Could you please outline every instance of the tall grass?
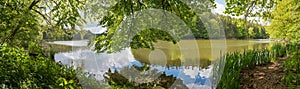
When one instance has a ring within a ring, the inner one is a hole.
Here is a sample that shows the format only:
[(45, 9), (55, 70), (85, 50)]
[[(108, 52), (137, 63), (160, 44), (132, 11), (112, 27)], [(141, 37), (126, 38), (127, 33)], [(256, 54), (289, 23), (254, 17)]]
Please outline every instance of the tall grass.
[(241, 69), (245, 68), (246, 67), (251, 67), (257, 65), (266, 63), (271, 62), (272, 56), (270, 51), (265, 49), (263, 50), (246, 50), (242, 52), (244, 53), (236, 52), (230, 53), (226, 55), (226, 58), (225, 65), (222, 77), (217, 87), (219, 89), (239, 89), (240, 87), (240, 83), (239, 78)]
[(226, 63), (222, 77), (219, 84), (217, 88), (220, 89), (239, 89), (240, 87), (240, 82), (239, 77), (240, 79), (240, 70), (246, 67), (250, 67), (250, 68), (256, 65), (258, 65), (266, 63), (271, 62), (272, 59), (276, 59), (274, 60), (277, 61), (280, 59), (284, 61), (283, 64), (285, 74), (282, 82), (286, 84), (290, 89), (299, 89), (300, 87), (300, 44), (275, 44), (272, 48), (271, 50), (249, 50), (245, 51), (242, 53), (238, 52), (230, 53), (226, 55)]

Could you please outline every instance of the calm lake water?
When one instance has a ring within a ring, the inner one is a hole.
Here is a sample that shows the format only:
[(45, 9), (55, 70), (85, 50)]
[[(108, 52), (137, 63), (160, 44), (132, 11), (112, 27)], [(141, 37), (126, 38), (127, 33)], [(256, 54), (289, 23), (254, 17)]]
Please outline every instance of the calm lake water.
[[(153, 50), (149, 49), (132, 49), (128, 48), (119, 52), (110, 54), (102, 53), (96, 53), (87, 47), (87, 40), (82, 40), (78, 41), (55, 41), (50, 44), (57, 44), (66, 46), (64, 50), (55, 54), (55, 59), (58, 63), (60, 61), (64, 64), (72, 66), (79, 67), (85, 72), (89, 72), (95, 74), (95, 78), (104, 84), (108, 84), (104, 80), (104, 76), (108, 71), (108, 69), (112, 70), (116, 70), (121, 75), (129, 80), (141, 83), (145, 83), (153, 81), (160, 75), (170, 76), (174, 76), (175, 80), (183, 81), (178, 84), (187, 88), (199, 89), (200, 88), (212, 88), (212, 86), (215, 86), (212, 79), (212, 72), (214, 65), (214, 61), (218, 61), (218, 59), (227, 52), (240, 51), (247, 49), (262, 49), (271, 47), (271, 41), (267, 40), (212, 40), (214, 41), (206, 40), (182, 40), (177, 44), (173, 44), (169, 42), (161, 41), (158, 42), (154, 45), (156, 49)], [(148, 65), (148, 70), (144, 70), (143, 75), (140, 70), (129, 69), (135, 67), (142, 67), (146, 65)], [(146, 74), (154, 70), (156, 71), (150, 74)], [(178, 85), (174, 83), (174, 86)], [(220, 76), (221, 74), (217, 75)]]

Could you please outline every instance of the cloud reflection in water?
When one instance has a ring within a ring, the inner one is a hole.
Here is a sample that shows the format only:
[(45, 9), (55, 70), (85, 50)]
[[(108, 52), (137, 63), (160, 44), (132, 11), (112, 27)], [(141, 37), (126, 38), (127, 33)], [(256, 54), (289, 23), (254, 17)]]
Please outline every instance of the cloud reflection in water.
[[(57, 53), (55, 54), (55, 58), (56, 62), (57, 62), (61, 61), (62, 63), (70, 66), (81, 67), (84, 72), (88, 72), (92, 73), (96, 75), (95, 78), (100, 81), (104, 80), (103, 74), (104, 75), (107, 71), (108, 73), (108, 69), (112, 69), (112, 71), (116, 70), (120, 72), (124, 67), (130, 67), (134, 65), (139, 66), (143, 66), (144, 64), (134, 59), (133, 55), (130, 51), (130, 49), (126, 49), (120, 52), (111, 54), (102, 53), (98, 54), (88, 49), (78, 49), (80, 50), (76, 50), (69, 52), (63, 52)], [(173, 76), (184, 81), (182, 82), (189, 88), (198, 89), (200, 88), (207, 89), (211, 88), (211, 82), (210, 84), (211, 75), (212, 65), (208, 66), (208, 68), (206, 69), (202, 69), (198, 67), (186, 66), (182, 66), (178, 67), (174, 66), (169, 66), (169, 67), (157, 65), (150, 65), (150, 70), (158, 70), (158, 72), (163, 72), (168, 76)]]

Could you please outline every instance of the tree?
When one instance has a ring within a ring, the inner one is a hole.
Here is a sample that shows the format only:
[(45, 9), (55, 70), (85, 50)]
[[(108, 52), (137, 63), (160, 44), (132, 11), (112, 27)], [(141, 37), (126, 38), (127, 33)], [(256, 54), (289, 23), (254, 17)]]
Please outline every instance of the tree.
[(266, 19), (271, 16), (271, 13), (270, 13), (275, 6), (278, 1), (282, 1), (280, 0), (226, 0), (226, 5), (225, 12), (223, 13), (229, 14), (235, 16), (243, 16), (246, 21), (248, 17), (264, 17)]
[(53, 30), (61, 30), (65, 28), (70, 28), (75, 29), (75, 25), (81, 25), (77, 23), (84, 22), (84, 21), (80, 16), (79, 10), (83, 8), (85, 4), (85, 0), (7, 0), (1, 0), (0, 3), (0, 30), (1, 30), (0, 35), (0, 44), (7, 44), (10, 46), (18, 46), (27, 47), (30, 42), (36, 42), (41, 39), (42, 32), (49, 29), (44, 27), (49, 27)]
[[(226, 0), (226, 5), (224, 13), (229, 14), (235, 16), (243, 16), (244, 20), (243, 24), (245, 25), (244, 28), (239, 28), (245, 31), (241, 32), (239, 32), (240, 34), (240, 38), (248, 38), (250, 37), (248, 33), (249, 31), (247, 30), (249, 30), (247, 26), (247, 22), (249, 17), (260, 18), (258, 19), (259, 21), (262, 17), (265, 20), (269, 20), (269, 19), (271, 16), (271, 12), (274, 8), (275, 7), (277, 2), (281, 0)], [(254, 23), (251, 20), (250, 24)], [(255, 20), (257, 20), (256, 18)], [(246, 33), (243, 33), (244, 32)]]
[(300, 26), (300, 4), (299, 0), (286, 0), (278, 2), (278, 4), (276, 8), (272, 13), (273, 17), (272, 16), (271, 24), (268, 28), (268, 32), (270, 32), (271, 36), (271, 38), (278, 38), (290, 41), (291, 42), (299, 42), (300, 40), (300, 30), (299, 32)]
[(196, 21), (196, 29), (198, 30), (195, 30), (200, 32), (194, 32), (194, 35), (196, 39), (208, 39), (209, 37), (208, 36), (208, 32), (205, 27), (203, 22), (202, 21), (200, 17), (198, 17)]
[[(129, 36), (133, 34), (131, 33), (140, 34), (140, 32), (132, 29), (137, 29), (141, 30), (146, 29), (154, 29), (152, 28), (144, 28), (152, 24), (160, 25), (165, 24), (169, 25), (167, 21), (171, 19), (181, 19), (184, 23), (172, 21), (179, 24), (176, 25), (168, 26), (165, 28), (154, 28), (157, 30), (162, 30), (170, 32), (171, 31), (175, 32), (175, 34), (168, 34), (172, 36), (177, 35), (181, 37), (177, 38), (172, 37), (172, 41), (175, 43), (182, 37), (186, 36), (188, 33), (179, 29), (186, 29), (182, 27), (187, 27), (193, 31), (191, 32), (198, 32), (196, 23), (197, 21), (198, 13), (210, 10), (214, 5), (214, 0), (121, 0), (117, 2), (115, 1), (103, 1), (103, 3), (98, 3), (97, 5), (93, 3), (90, 5), (94, 5), (99, 9), (95, 9), (94, 7), (87, 8), (86, 13), (91, 12), (90, 15), (93, 16), (98, 16), (93, 18), (99, 21), (99, 25), (107, 28), (106, 35), (100, 36), (96, 38), (95, 43), (95, 49), (99, 52), (114, 52), (119, 51), (127, 47), (134, 46), (128, 44), (133, 40)], [(147, 43), (142, 46), (144, 47), (150, 47), (152, 43), (151, 39), (152, 40), (157, 38), (153, 37), (148, 39), (143, 39), (139, 42), (145, 41)], [(147, 10), (153, 11), (147, 15), (142, 15), (138, 12), (143, 12), (147, 13)], [(123, 37), (116, 37), (115, 35), (122, 30)], [(146, 18), (138, 23), (133, 22), (140, 18)], [(148, 31), (148, 35), (154, 34), (153, 31)], [(93, 14), (103, 14), (101, 15), (95, 15)], [(137, 25), (142, 25), (139, 27), (135, 26)], [(204, 7), (199, 9), (200, 8), (196, 6)], [(117, 45), (121, 43), (123, 45)], [(104, 5), (107, 3), (109, 5)], [(97, 11), (100, 9), (101, 11)], [(159, 17), (161, 18), (154, 18)], [(154, 35), (159, 36), (161, 35)]]
[(207, 24), (206, 24), (209, 30), (211, 30), (212, 35), (211, 38), (213, 37), (213, 39), (218, 38), (220, 36), (220, 32), (221, 32), (219, 28), (220, 28), (218, 24), (218, 21), (215, 19), (210, 19)]
[(0, 79), (1, 88), (6, 89), (23, 89), (27, 88), (32, 89), (48, 89), (52, 88), (59, 89), (70, 89), (74, 88), (77, 89), (81, 89), (81, 85), (77, 77), (79, 73), (79, 72), (72, 67), (69, 67), (65, 65), (58, 63), (52, 61), (51, 59), (40, 56), (30, 56), (23, 48), (13, 47), (8, 47), (4, 45), (5, 46), (0, 46), (0, 55), (1, 53), (0, 60), (0, 71), (1, 69), (0, 76), (1, 74)]
[(237, 28), (235, 24), (233, 22), (233, 18), (232, 18), (228, 16), (218, 15), (221, 20), (223, 24), (224, 32), (225, 30), (226, 38), (229, 39), (236, 38), (237, 29), (235, 28)]
[(254, 38), (255, 36), (256, 35), (254, 30), (256, 29), (252, 27), (251, 26), (248, 30), (248, 33), (251, 38)]
[[(182, 82), (184, 81), (173, 76), (167, 76), (164, 71), (163, 73), (162, 73), (155, 69), (154, 70), (150, 70), (150, 66), (147, 64), (142, 65), (144, 66), (138, 66), (134, 65), (131, 67), (125, 67), (120, 71), (116, 71), (116, 69), (113, 73), (110, 68), (103, 76), (104, 76), (104, 80), (108, 82), (108, 83), (112, 88), (131, 89), (140, 89), (138, 88), (147, 89), (155, 89), (168, 88), (166, 89), (172, 88), (184, 89), (188, 89), (188, 87)], [(149, 81), (147, 82), (145, 82), (145, 80)], [(145, 78), (146, 78), (148, 79), (144, 79)]]

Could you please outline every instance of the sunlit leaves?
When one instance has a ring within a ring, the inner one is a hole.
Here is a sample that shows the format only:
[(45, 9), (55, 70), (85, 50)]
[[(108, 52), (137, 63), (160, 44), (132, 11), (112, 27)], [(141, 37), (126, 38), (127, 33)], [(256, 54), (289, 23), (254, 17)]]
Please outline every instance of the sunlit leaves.
[(7, 0), (3, 0), (1, 1), (0, 2), (0, 11), (1, 9), (0, 17), (1, 15), (0, 22), (0, 31), (1, 29), (0, 36), (0, 44), (7, 43), (11, 46), (21, 46), (26, 47), (30, 41), (35, 42), (39, 40), (41, 40), (41, 34), (45, 29), (47, 30), (49, 29), (44, 27), (48, 27), (52, 29), (59, 29), (72, 28), (74, 29), (76, 25), (80, 25), (77, 23), (81, 23), (85, 21), (80, 16), (79, 10), (83, 8), (85, 4), (85, 0)]
[(280, 44), (277, 44), (273, 47), (271, 48), (276, 48), (272, 51), (274, 51), (274, 56), (282, 58), (284, 58), (285, 61), (283, 62), (284, 72), (285, 73), (284, 77), (281, 81), (288, 87), (291, 89), (296, 88), (298, 88), (300, 84), (300, 74), (299, 76), (300, 70), (300, 59), (299, 61), (300, 55), (300, 47), (298, 43), (293, 43), (291, 44), (284, 45)]
[(268, 18), (270, 17), (270, 13), (274, 8), (278, 0), (225, 0), (226, 2), (226, 8), (225, 13), (228, 14), (235, 16), (244, 16), (244, 18), (249, 17), (259, 17)]
[(300, 25), (299, 26), (300, 18), (300, 12), (298, 9), (300, 6), (300, 4), (298, 0), (286, 0), (284, 1), (280, 1), (275, 9), (272, 13), (273, 18), (272, 16), (271, 24), (268, 28), (268, 30), (270, 33), (272, 38), (278, 38), (290, 41), (291, 42), (299, 42), (300, 40), (300, 35), (299, 37), (300, 31), (299, 29)]
[[(117, 2), (113, 1), (109, 2), (110, 1), (103, 1), (102, 3), (98, 3), (99, 6), (93, 7), (89, 7), (92, 9), (88, 9), (88, 12), (92, 12), (89, 10), (94, 10), (98, 11), (98, 14), (104, 15), (102, 16), (96, 15), (97, 13), (91, 13), (99, 17), (92, 17), (99, 21), (99, 25), (105, 27), (107, 27), (107, 31), (105, 32), (106, 36), (101, 36), (97, 38), (95, 44), (96, 42), (95, 49), (99, 51), (97, 52), (102, 52), (106, 50), (112, 50), (112, 42), (113, 43), (118, 41), (118, 39), (112, 39), (113, 36), (115, 36), (115, 32), (118, 32), (119, 30), (127, 30), (124, 32), (130, 32), (130, 29), (126, 29), (120, 28), (121, 25), (126, 19), (136, 19), (136, 17), (139, 11), (143, 11), (151, 9), (159, 9), (163, 11), (159, 14), (164, 14), (164, 11), (170, 13), (171, 13), (180, 18), (187, 26), (189, 28), (194, 32), (198, 32), (197, 26), (197, 22), (196, 18), (198, 18), (198, 14), (199, 14), (206, 11), (207, 13), (214, 5), (213, 1), (203, 0), (121, 0)], [(163, 19), (147, 19), (145, 20), (150, 20), (158, 22)], [(160, 39), (163, 35), (154, 35)], [(152, 48), (148, 45), (144, 45), (144, 47), (148, 48)], [(125, 24), (129, 25), (128, 26), (132, 25), (132, 22), (130, 22)], [(157, 29), (160, 30), (175, 30), (173, 29)], [(154, 33), (151, 33), (156, 31), (149, 31), (148, 35)], [(115, 46), (118, 50), (121, 46)], [(102, 11), (93, 8), (100, 8)], [(149, 42), (151, 38), (152, 39), (154, 37), (149, 37)], [(108, 5), (104, 5), (104, 3), (108, 3)], [(164, 17), (166, 21), (168, 17)], [(90, 4), (95, 6), (95, 3)], [(146, 28), (138, 28), (141, 29), (148, 29)], [(184, 32), (179, 32), (180, 35)], [(125, 39), (123, 38), (119, 37), (121, 38), (119, 39)], [(129, 40), (133, 40), (131, 39), (126, 39)], [(133, 43), (137, 43), (139, 42), (135, 42)], [(147, 34), (142, 33), (145, 35)], [(124, 45), (124, 43), (121, 44)], [(200, 21), (202, 20), (197, 20)], [(137, 39), (132, 39), (135, 40)], [(141, 41), (143, 40), (138, 40)], [(145, 42), (140, 42), (143, 43)], [(150, 44), (152, 43), (151, 41)]]
[[(16, 48), (4, 46), (1, 46), (0, 49), (0, 78), (0, 82), (1, 88), (8, 89), (45, 89), (54, 88), (58, 89), (69, 88), (73, 87), (75, 89), (81, 89), (81, 87), (77, 78), (76, 75), (77, 72), (72, 68), (68, 68), (68, 67), (61, 64), (56, 63), (49, 59), (42, 56), (31, 56), (21, 48)], [(60, 78), (62, 78), (66, 81), (68, 82), (63, 85), (64, 86), (59, 86), (60, 82)]]

